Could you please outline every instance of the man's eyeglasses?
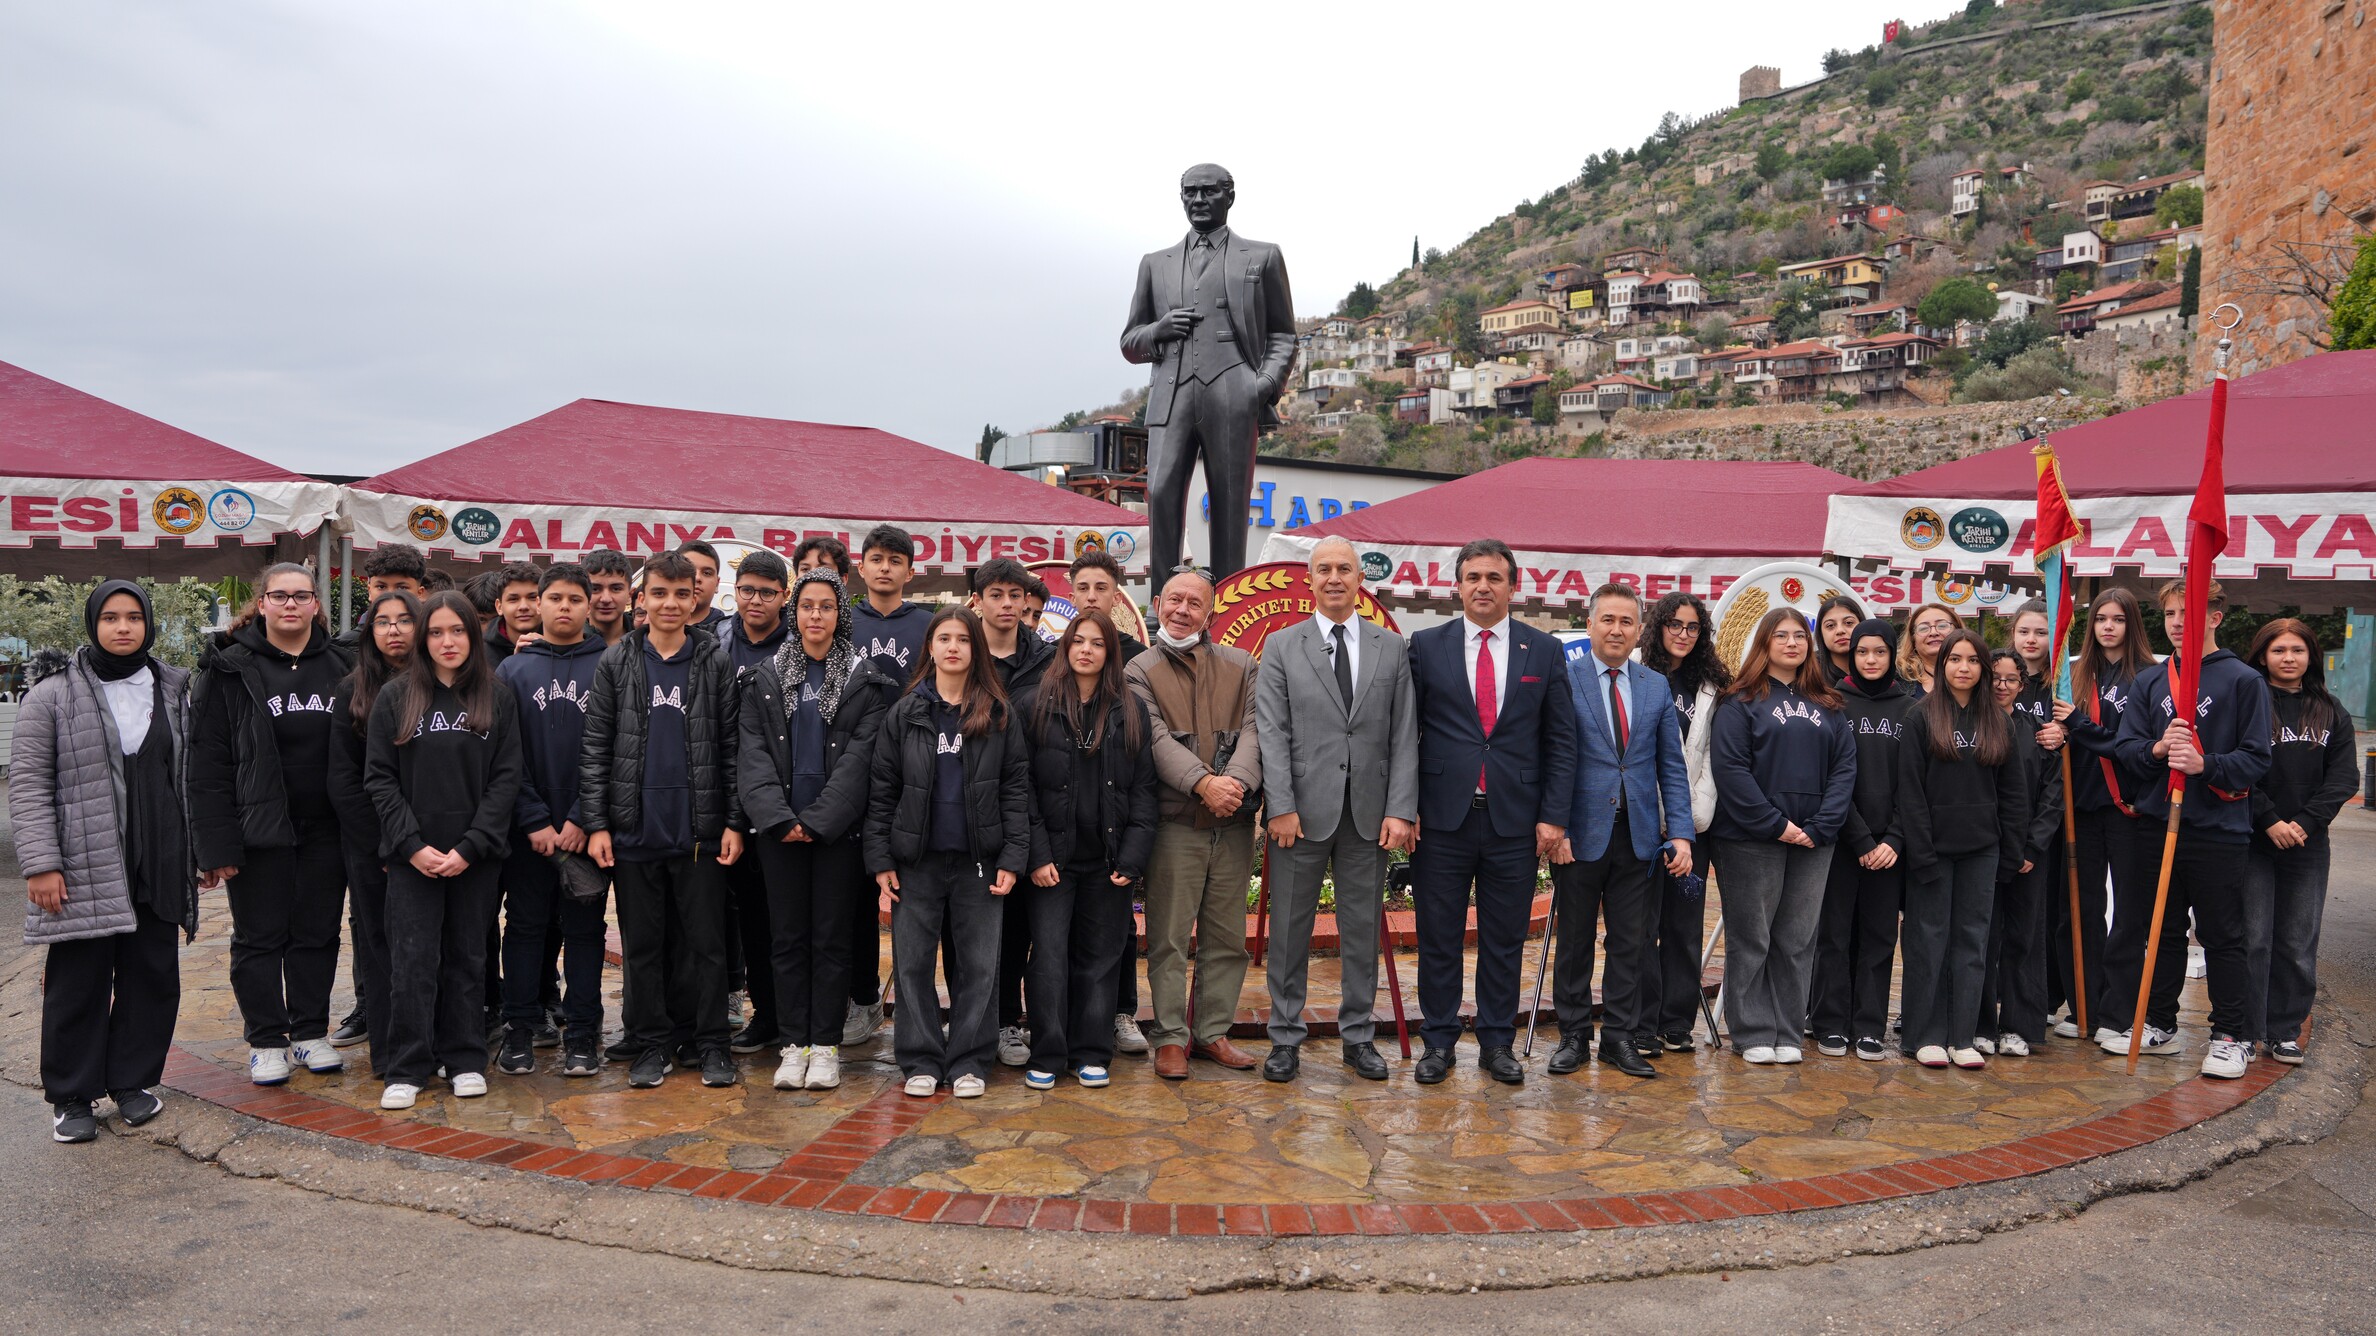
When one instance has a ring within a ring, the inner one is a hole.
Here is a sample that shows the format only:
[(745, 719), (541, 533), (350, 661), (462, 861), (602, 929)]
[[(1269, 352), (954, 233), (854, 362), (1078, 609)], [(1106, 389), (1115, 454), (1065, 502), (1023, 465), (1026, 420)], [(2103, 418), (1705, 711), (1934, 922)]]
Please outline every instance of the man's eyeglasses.
[(738, 585), (734, 592), (739, 602), (764, 603), (776, 601), (785, 597), (785, 590)]
[(290, 608), (308, 605), (315, 601), (317, 595), (311, 591), (270, 591), (261, 595), (261, 600), (268, 605), (279, 608)]

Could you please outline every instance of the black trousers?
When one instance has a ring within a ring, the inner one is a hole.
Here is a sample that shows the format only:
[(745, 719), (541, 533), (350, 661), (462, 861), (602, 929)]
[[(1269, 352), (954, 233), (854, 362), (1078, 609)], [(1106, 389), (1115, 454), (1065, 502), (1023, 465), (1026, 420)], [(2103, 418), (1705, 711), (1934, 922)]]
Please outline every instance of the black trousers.
[(506, 913), (502, 938), (504, 1020), (511, 1026), (532, 1027), (544, 1022), (546, 962), (559, 947), (566, 967), (566, 990), (560, 1000), (566, 1038), (592, 1042), (600, 1036), (602, 1016), (601, 982), (606, 942), (605, 910), (607, 898), (579, 902), (564, 893), (557, 868), (523, 843), (504, 862), (500, 883)]
[[(1019, 879), (1008, 899), (1004, 922), (1009, 929), (1020, 919), (1024, 924), (1025, 945), (1024, 978), (1031, 1020), (1030, 1070), (1052, 1073), (1064, 1073), (1073, 1047), (1071, 1032), (1075, 1023), (1070, 1000), (1071, 938), (1077, 893), (1075, 878), (1061, 875), (1056, 887), (1036, 886), (1028, 876)], [(1109, 1046), (1113, 1027), (1110, 1012), (1105, 1023)], [(1007, 962), (1002, 951), (1002, 973)]]
[(1495, 835), (1483, 807), (1471, 807), (1462, 823), (1448, 830), (1429, 827), (1414, 856), (1414, 902), (1419, 951), (1418, 989), (1425, 1046), (1451, 1050), (1461, 1031), (1460, 1004), (1463, 992), (1465, 923), (1473, 884), (1478, 926), (1474, 1026), (1481, 1051), (1513, 1045), (1521, 966), (1539, 859), (1532, 830), (1516, 836)]
[[(2065, 879), (2059, 836), (2028, 872), (1998, 881), (1990, 929), (1976, 1034), (1985, 1038), (2012, 1032), (2034, 1045), (2044, 1041), (2047, 1015), (2048, 900), (2051, 889)], [(2065, 960), (2068, 956), (2067, 935), (2063, 940)]]
[(714, 852), (699, 852), (661, 861), (617, 860), (613, 873), (623, 957), (623, 1014), (627, 1041), (643, 1049), (667, 1045), (680, 1033), (702, 1049), (726, 1047), (730, 1039), (726, 1021), (727, 969), (724, 927), (725, 880)]
[(861, 900), (849, 923), (848, 955), (850, 962), (848, 977), (848, 1001), (859, 1007), (873, 1006), (881, 1002), (881, 979), (882, 925), (876, 892), (872, 879), (863, 877)]
[[(1008, 912), (1002, 925), (998, 971), (998, 1015), (1000, 1027), (1021, 1026), (1025, 1017), (1024, 984), (1033, 954), (1033, 921), (1027, 912)], [(1031, 889), (1028, 875), (1019, 879), (1012, 896), (1021, 896)], [(1062, 955), (1056, 957), (1061, 970)], [(1061, 1016), (1054, 1022), (1061, 1027)]]
[(243, 1018), (246, 1042), (256, 1048), (285, 1048), (291, 1041), (321, 1039), (329, 1033), (329, 1012), (345, 898), (346, 869), (342, 842), (335, 829), (302, 828), (298, 845), (289, 848), (248, 850), (245, 864), (229, 882), (228, 895), (233, 924), (228, 975)]
[[(1114, 1056), (1114, 1016), (1123, 1008), (1116, 998), (1125, 979), (1136, 985), (1136, 924), (1132, 887), (1113, 885), (1104, 865), (1064, 868), (1065, 886), (1070, 893), (1071, 915), (1069, 930), (1065, 1038), (1068, 1048), (1064, 1060), (1076, 1069), (1085, 1066), (1110, 1066)], [(1033, 1067), (1058, 1072), (1061, 1067), (1042, 1067), (1036, 1030)], [(1127, 1009), (1135, 1014), (1135, 995)]]
[(1970, 1048), (1985, 968), (1990, 921), (1994, 911), (1997, 854), (1993, 848), (1977, 853), (1939, 857), (1932, 865), (1914, 870), (1906, 889), (1903, 930), (1904, 967), (1901, 1048), (1910, 1057), (1923, 1047)]
[[(2128, 1014), (2112, 1002), (2106, 985), (2105, 956), (2107, 941), (2106, 910), (2113, 894), (2112, 884), (2128, 880), (2135, 821), (2109, 806), (2095, 811), (2080, 810), (2075, 816), (2076, 848), (2080, 909), (2081, 967), (2085, 973), (2088, 1027), (2122, 1029), (2128, 1025)], [(2058, 865), (2049, 897), (2050, 922), (2048, 1011), (2070, 1006), (2077, 1021), (2072, 979), (2071, 912), (2066, 869)]]
[(785, 1046), (838, 1047), (849, 994), (851, 919), (863, 912), (871, 921), (875, 898), (856, 836), (830, 843), (760, 840), (755, 845), (764, 888), (761, 916), (744, 913), (745, 932), (763, 921), (768, 927), (769, 960), (764, 969), (754, 966), (749, 975), (755, 1020), (764, 977), (774, 1033)]
[[(2174, 1030), (2187, 955), (2185, 941), (2190, 915), (2196, 940), (2204, 948), (2210, 1001), (2210, 1027), (2214, 1034), (2249, 1039), (2256, 1024), (2251, 1016), (2245, 904), (2249, 871), (2249, 843), (2215, 841), (2181, 828), (2173, 860), (2161, 942), (2147, 1010), (2148, 1025)], [(2164, 843), (2162, 824), (2139, 817), (2155, 834), (2148, 840), (2140, 828), (2132, 846), (2131, 880), (2142, 885), (2132, 934), (2122, 932), (2121, 911), (2116, 910), (2113, 940), (2108, 947), (2107, 984), (2113, 991), (2113, 1028), (2126, 1030), (2132, 1023)]]
[(1659, 867), (1653, 872), (1657, 887), (1657, 919), (1653, 940), (1646, 944), (1645, 978), (1654, 992), (1655, 1012), (1634, 1037), (1644, 1049), (1659, 1035), (1691, 1033), (1697, 1023), (1703, 998), (1701, 954), (1705, 945), (1706, 880), (1713, 874), (1715, 842), (1703, 835), (1695, 840), (1693, 872), (1703, 878), (1700, 892), (1686, 897), (1678, 880)]
[(1810, 1004), (1810, 1023), (1818, 1036), (1885, 1039), (1893, 959), (1897, 947), (1899, 914), (1903, 891), (1903, 864), (1877, 871), (1865, 869), (1845, 844), (1837, 845), (1818, 931), (1817, 964)]
[[(2126, 865), (2113, 876), (2114, 911), (2105, 949), (2103, 986), (2099, 994), (2101, 1013), (2096, 1025), (2124, 1032), (2132, 1026), (2153, 911), (2165, 834), (2164, 820), (2140, 815), (2115, 818), (2127, 823)], [(2172, 1032), (2175, 1028), (2179, 992), (2183, 988), (2189, 916), (2184, 884), (2174, 871), (2147, 1008), (2147, 1024)]]
[[(892, 937), (900, 1019), (894, 1030), (894, 1051), (903, 1075), (929, 1075), (946, 1082), (967, 1074), (986, 1078), (995, 1051), (997, 950), (1007, 897), (991, 894), (988, 865), (962, 853), (927, 853), (920, 862), (898, 868), (900, 888), (893, 912)], [(955, 949), (948, 962), (947, 1028), (934, 1023), (935, 965), (946, 926)]]
[(349, 914), (356, 1000), (354, 1012), (366, 1020), (369, 1061), (374, 1074), (384, 1072), (388, 1053), (385, 1041), (389, 1003), (389, 952), (387, 934), (388, 873), (374, 851), (349, 848), (345, 857), (349, 896)]
[[(386, 909), (390, 966), (385, 1046), (388, 1060), (382, 1080), (423, 1087), (441, 1064), (449, 1076), (485, 1071), (487, 1062), (483, 955), (498, 896), (500, 865), (478, 863), (457, 877), (431, 878), (418, 873), (407, 861), (389, 867)], [(372, 1016), (375, 1035), (382, 1021)]]
[(731, 905), (726, 942), (729, 954), (730, 985), (745, 990), (750, 1004), (744, 1021), (754, 1035), (773, 1041), (781, 1028), (774, 957), (775, 940), (770, 911), (770, 893), (762, 859), (756, 855), (759, 848), (773, 842), (748, 834), (744, 841), (745, 853), (736, 863), (723, 869), (727, 898)]
[(1605, 1034), (1632, 1039), (1653, 1024), (1657, 1010), (1656, 979), (1645, 970), (1646, 947), (1654, 938), (1658, 902), (1653, 863), (1634, 855), (1628, 817), (1619, 812), (1602, 858), (1552, 866), (1557, 945), (1553, 977), (1554, 1000), (1562, 1039), (1592, 1036), (1595, 923), (1605, 919), (1606, 931), (1601, 1011)]
[(110, 1092), (150, 1088), (161, 1080), (179, 1009), (178, 927), (136, 906), (136, 926), (131, 931), (49, 944), (44, 968), (40, 1066), (45, 1098), (52, 1104), (93, 1101)]

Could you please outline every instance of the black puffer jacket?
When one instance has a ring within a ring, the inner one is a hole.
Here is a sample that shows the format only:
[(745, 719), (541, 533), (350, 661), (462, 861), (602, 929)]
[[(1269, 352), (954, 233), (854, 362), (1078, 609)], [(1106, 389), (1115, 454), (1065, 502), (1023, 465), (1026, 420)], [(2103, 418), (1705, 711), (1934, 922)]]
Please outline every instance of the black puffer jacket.
[[(594, 688), (586, 703), (579, 786), (580, 824), (588, 832), (631, 833), (641, 827), (645, 743), (650, 711), (650, 681), (644, 658), (649, 633), (640, 629), (626, 635), (604, 652), (597, 668)], [(692, 833), (697, 842), (717, 841), (731, 822), (741, 827), (735, 780), (738, 733), (734, 677), (724, 651), (713, 636), (687, 633), (692, 652), (686, 713), (688, 767), (692, 796)]]
[[(899, 697), (888, 709), (873, 749), (870, 803), (864, 834), (864, 856), (870, 874), (916, 865), (925, 857), (932, 821), (932, 792), (937, 763), (937, 730), (933, 717), (933, 699), (914, 689)], [(999, 710), (984, 735), (968, 738), (962, 752), (966, 820), (975, 857), (1021, 877), (1026, 874), (1032, 839), (1030, 743), (1012, 706)]]
[(194, 856), (202, 869), (244, 866), (248, 849), (290, 848), (299, 843), (271, 715), (263, 701), (285, 687), (296, 686), (308, 696), (335, 693), (352, 668), (353, 654), (336, 646), (324, 628), (316, 627), (303, 651), (292, 657), (271, 649), (260, 625), (253, 623), (213, 637), (193, 675), (186, 777), (190, 837)]
[(825, 789), (806, 809), (792, 811), (787, 792), (792, 776), (792, 759), (782, 679), (771, 663), (745, 669), (736, 679), (739, 703), (738, 802), (746, 820), (761, 838), (780, 841), (796, 821), (821, 842), (831, 843), (860, 834), (867, 814), (873, 749), (884, 715), (899, 689), (871, 658), (859, 654), (846, 682), (833, 718), (825, 727)]
[[(1108, 869), (1134, 881), (1145, 875), (1159, 818), (1150, 725), (1144, 703), (1126, 692), (1122, 706), (1136, 716), (1138, 748), (1125, 747), (1122, 730), (1114, 727), (1094, 758), (1095, 772), (1101, 779), (1101, 838)], [(1051, 711), (1042, 725), (1037, 707), (1041, 688), (1036, 685), (1016, 700), (1016, 710), (1032, 743), (1031, 769), (1033, 806), (1031, 867), (1054, 864), (1061, 868), (1071, 864), (1077, 839), (1074, 824), (1075, 737), (1062, 711)]]

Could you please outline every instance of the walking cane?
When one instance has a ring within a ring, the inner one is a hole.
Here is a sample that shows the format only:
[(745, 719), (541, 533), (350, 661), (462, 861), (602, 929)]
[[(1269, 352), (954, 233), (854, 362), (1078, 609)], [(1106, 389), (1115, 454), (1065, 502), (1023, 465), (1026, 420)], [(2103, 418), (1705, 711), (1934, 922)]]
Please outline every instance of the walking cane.
[(2066, 733), (2064, 745), (2060, 748), (2063, 791), (2063, 820), (2072, 939), (2071, 943), (2073, 978), (2071, 1006), (2080, 1039), (2085, 1042), (2092, 1033), (2089, 1022), (2083, 951), (2081, 898), (2076, 854), (2075, 809), (2070, 741)]
[(1263, 966), (1267, 952), (1269, 887), (1268, 882), (1268, 858), (1269, 840), (1263, 837), (1262, 841), (1256, 921), (1256, 933), (1251, 955), (1254, 964)]
[(1534, 1045), (1545, 979), (1550, 967), (1552, 940), (1555, 934), (1557, 903), (1555, 886), (1552, 905), (1546, 916), (1546, 922), (1532, 1002), (1528, 1017), (1528, 1034), (1523, 1056), (1530, 1058)]
[[(1713, 1004), (1703, 988), (1695, 979), (1695, 989), (1699, 997), (1711, 1044), (1720, 1046), (1723, 1041), (1717, 1022), (1717, 1008), (1721, 1003), (1726, 985), (1721, 982)], [(1704, 980), (1704, 975), (1716, 945), (1723, 935), (1723, 923), (1720, 916), (1709, 934), (1700, 958), (1700, 978)]]
[(1399, 984), (1398, 968), (1395, 958), (1395, 942), (1387, 921), (1387, 911), (1382, 905), (1380, 911), (1380, 933), (1383, 944), (1384, 964), (1392, 999), (1392, 1005), (1401, 1057), (1407, 1060), (1412, 1056), (1404, 1004)]

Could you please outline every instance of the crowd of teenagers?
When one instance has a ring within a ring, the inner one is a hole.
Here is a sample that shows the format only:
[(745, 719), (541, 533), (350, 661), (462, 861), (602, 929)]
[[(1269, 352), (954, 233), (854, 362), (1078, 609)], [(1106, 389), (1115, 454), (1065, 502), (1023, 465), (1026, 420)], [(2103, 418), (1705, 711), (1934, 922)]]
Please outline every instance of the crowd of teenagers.
[[(2197, 720), (2177, 723), (2134, 596), (2110, 589), (2085, 610), (2071, 704), (2051, 698), (2047, 615), (2025, 607), (1998, 651), (1936, 603), (1894, 625), (1835, 597), (1813, 619), (1779, 608), (1757, 624), (1737, 673), (1720, 662), (1703, 602), (1604, 585), (1588, 604), (1589, 656), (1509, 616), (1517, 561), (1491, 538), (1459, 555), (1460, 619), (1402, 638), (1358, 618), (1359, 554), (1333, 539), (1311, 553), (1314, 616), (1272, 634), (1261, 661), (1208, 635), (1212, 578), (1183, 568), (1156, 588), (1151, 644), (1117, 629), (1122, 570), (1101, 551), (1072, 563), (1073, 619), (1052, 642), (1035, 629), (1047, 586), (1011, 559), (975, 567), (964, 605), (910, 603), (913, 540), (886, 524), (851, 554), (832, 537), (741, 558), (723, 611), (718, 553), (699, 541), (636, 563), (612, 550), (544, 568), (512, 562), (456, 587), (403, 545), (369, 553), (360, 623), (334, 635), (310, 569), (276, 564), (192, 672), (150, 657), (158, 626), (139, 585), (109, 580), (87, 602), (88, 646), (39, 660), (17, 720), (8, 787), (33, 943), (47, 944), (41, 1070), (59, 1141), (90, 1140), (103, 1096), (130, 1125), (153, 1117), (201, 887), (227, 891), (231, 979), (257, 1084), (337, 1069), (364, 1043), (387, 1109), (409, 1108), (435, 1079), (469, 1099), (497, 1072), (589, 1077), (615, 1062), (643, 1089), (685, 1067), (710, 1087), (739, 1082), (738, 1055), (773, 1051), (776, 1089), (828, 1090), (885, 1019), (878, 911), (890, 914), (894, 1054), (909, 1095), (978, 1096), (998, 1063), (1035, 1088), (1107, 1085), (1116, 1053), (1149, 1053), (1159, 1077), (1187, 1079), (1193, 1058), (1287, 1082), (1299, 1074), (1312, 935), (1325, 888), (1340, 931), (1340, 1057), (1358, 1078), (1390, 1077), (1375, 1043), (1380, 908), (1393, 854), (1408, 854), (1416, 914), (1422, 1086), (1448, 1077), (1471, 995), (1479, 1068), (1516, 1084), (1520, 962), (1541, 865), (1555, 887), (1557, 1075), (1594, 1061), (1637, 1078), (1695, 1043), (1707, 874), (1721, 870), (1727, 1037), (1747, 1063), (1888, 1055), (1892, 959), (1904, 959), (1896, 1047), (1922, 1065), (1973, 1068), (2068, 1037), (2127, 1052), (2173, 770), (2188, 786), (2142, 1051), (2172, 1054), (2189, 921), (2209, 963), (2209, 1076), (2238, 1077), (2256, 1054), (2300, 1062), (2328, 869), (2327, 827), (2354, 789), (2352, 719), (2323, 686), (2321, 646), (2298, 619), (2262, 625), (2247, 660), (2215, 648), (2203, 661)], [(1246, 976), (1246, 891), (1265, 844), (1274, 915), (1266, 972), (1270, 1052), (1259, 1060), (1229, 1037)], [(614, 907), (623, 966), (620, 1038), (603, 1046), (605, 925)], [(2064, 805), (2074, 806), (2084, 988), (2073, 978)], [(357, 1005), (331, 1017), (343, 919)], [(1141, 1031), (1134, 923), (1143, 904), (1150, 1022)], [(2160, 607), (2175, 640), (2184, 602), (2171, 587)]]

